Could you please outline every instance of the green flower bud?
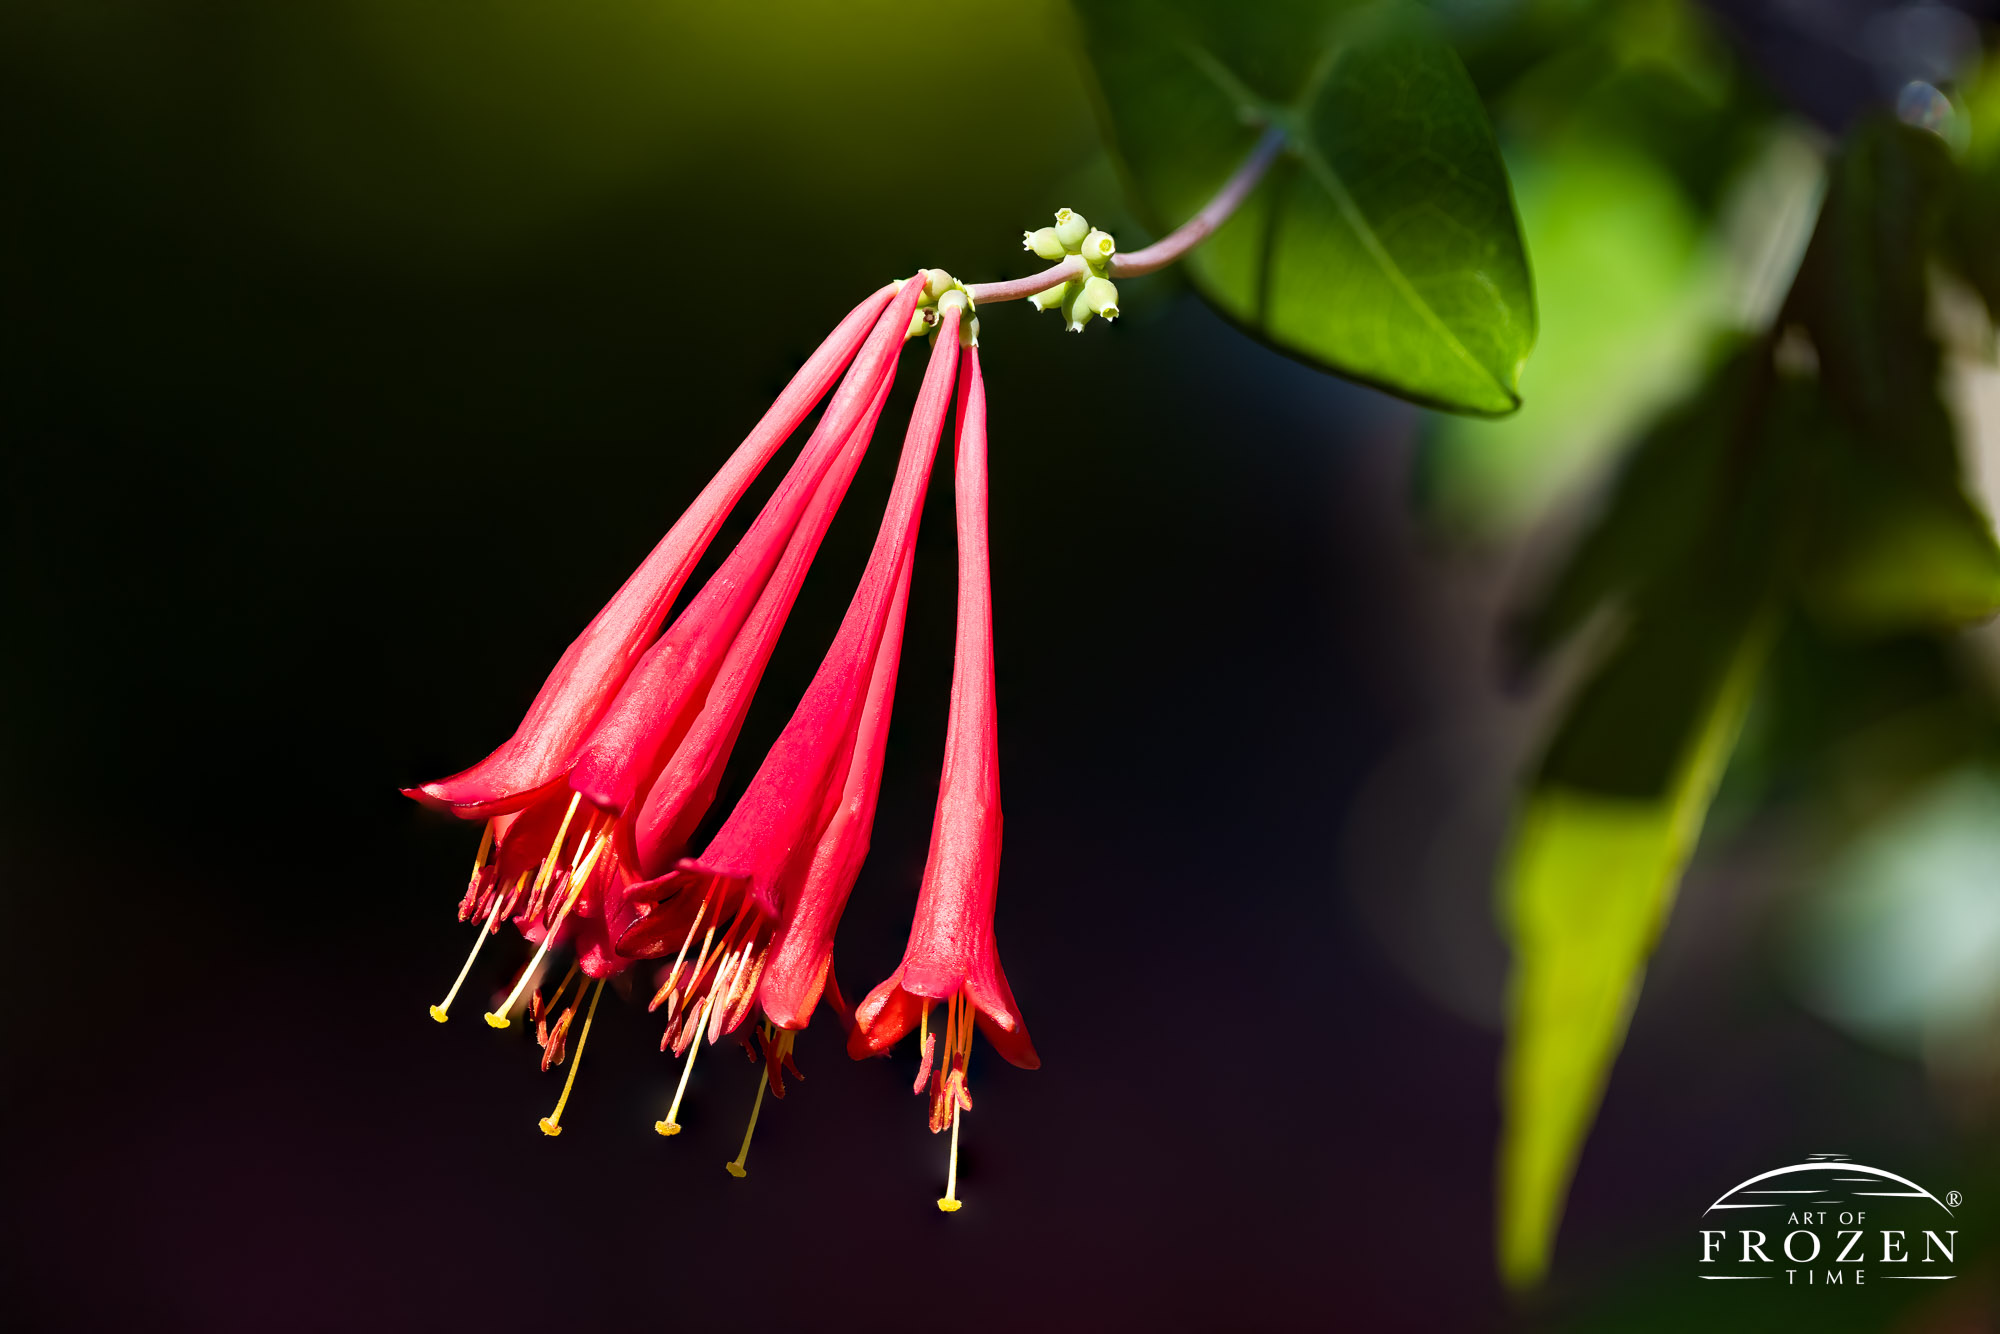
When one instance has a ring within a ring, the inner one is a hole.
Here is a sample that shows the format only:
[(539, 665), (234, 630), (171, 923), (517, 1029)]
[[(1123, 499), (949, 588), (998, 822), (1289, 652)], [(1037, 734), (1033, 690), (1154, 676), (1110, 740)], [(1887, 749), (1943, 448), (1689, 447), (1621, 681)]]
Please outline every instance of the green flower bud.
[(1044, 311), (1061, 306), (1065, 293), (1065, 284), (1058, 284), (1028, 298), (1029, 302), (1037, 311)]
[(961, 347), (967, 348), (977, 347), (980, 324), (979, 319), (975, 316), (961, 321), (959, 332)]
[(926, 269), (924, 272), (927, 280), (924, 292), (924, 299), (931, 302), (937, 302), (946, 292), (955, 289), (958, 283), (947, 271), (940, 269)]
[(1101, 273), (1116, 250), (1115, 240), (1110, 234), (1099, 229), (1092, 229), (1083, 240), (1080, 251), (1087, 264), (1095, 271)]
[(1056, 224), (1053, 230), (1066, 253), (1076, 253), (1090, 231), (1090, 227), (1086, 219), (1067, 208), (1061, 208), (1055, 215)]
[(1084, 299), (1085, 282), (1072, 280), (1064, 286), (1062, 309), (1066, 330), (1073, 333), (1080, 332), (1096, 313)]
[(1119, 314), (1117, 291), (1114, 284), (1105, 278), (1093, 276), (1084, 281), (1080, 295), (1082, 303), (1095, 314), (1109, 320), (1115, 320)]
[(956, 309), (963, 313), (968, 309), (970, 302), (968, 294), (962, 290), (955, 288), (946, 292), (939, 297), (936, 309), (940, 317), (945, 310)]
[(933, 308), (920, 308), (913, 313), (906, 334), (906, 340), (934, 331), (939, 321), (938, 312)]
[(1054, 227), (1045, 227), (1036, 231), (1024, 232), (1024, 249), (1031, 251), (1041, 258), (1052, 262), (1061, 260), (1067, 253)]

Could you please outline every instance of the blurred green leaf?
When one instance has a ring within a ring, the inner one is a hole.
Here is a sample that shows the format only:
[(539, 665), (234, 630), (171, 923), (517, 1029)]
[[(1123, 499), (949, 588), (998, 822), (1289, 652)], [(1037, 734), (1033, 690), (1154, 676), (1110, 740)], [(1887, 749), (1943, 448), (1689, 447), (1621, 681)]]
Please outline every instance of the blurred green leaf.
[(1212, 0), (1078, 0), (1114, 139), (1146, 211), (1162, 230), (1195, 213), (1242, 163), (1265, 123), (1286, 128), (1290, 150), (1228, 223), (1189, 258), (1196, 288), (1225, 315), (1284, 351), (1419, 402), (1455, 411), (1500, 416), (1519, 406), (1519, 374), (1536, 336), (1536, 317), (1528, 263), (1504, 170), (1484, 110), (1459, 61), (1423, 10), (1404, 2), (1355, 7), (1337, 0), (1295, 0), (1247, 6)]
[(1722, 674), (1703, 691), (1694, 735), (1665, 792), (1651, 800), (1606, 795), (1558, 784), (1537, 788), (1520, 816), (1503, 877), (1504, 914), (1516, 959), (1510, 987), (1509, 1042), (1502, 1078), (1504, 1130), (1500, 1156), (1499, 1256), (1502, 1274), (1514, 1286), (1533, 1284), (1546, 1272), (1562, 1206), (1582, 1143), (1602, 1097), (1612, 1060), (1622, 1045), (1644, 970), (1747, 707), (1768, 636), (1760, 627), (1750, 629), (1721, 656)]
[(2000, 611), (2000, 555), (1990, 522), (1964, 493), (1954, 426), (1939, 393), (1941, 355), (1929, 327), (1927, 264), (1954, 173), (1945, 146), (1933, 135), (1879, 119), (1856, 131), (1841, 158), (1787, 309), (1810, 337), (1826, 402), (1817, 428), (1819, 513), (1805, 596), (1816, 614), (1864, 628), (1958, 624)]
[(1532, 1283), (1545, 1272), (1567, 1185), (1626, 1027), (1642, 973), (1733, 747), (1774, 631), (1791, 599), (1843, 631), (1948, 625), (2000, 609), (2000, 557), (1988, 522), (1962, 491), (1956, 435), (1939, 394), (1940, 354), (1928, 331), (1927, 265), (1952, 167), (1938, 139), (1885, 120), (1863, 123), (1845, 144), (1794, 286), (1769, 335), (1726, 360), (1705, 390), (1646, 440), (1599, 519), (1523, 627), (1527, 650), (1541, 654), (1607, 603), (1625, 613), (1622, 637), (1567, 710), (1526, 800), (1502, 874), (1503, 907), (1515, 951), (1501, 1164), (1501, 1266), (1509, 1282)]
[(1978, 620), (2000, 610), (2000, 554), (1989, 521), (1957, 485), (1939, 483), (1898, 468), (1829, 424), (1823, 436), (1818, 519), (1812, 558), (1805, 563), (1803, 598), (1818, 618), (1846, 627), (1874, 631), (1920, 626), (1951, 626)]
[(1970, 120), (1970, 138), (1957, 185), (1950, 203), (1946, 225), (1946, 251), (1953, 264), (1980, 293), (1992, 318), (2000, 322), (2000, 221), (2000, 61), (1989, 61), (1980, 78), (1966, 91), (1962, 113)]
[(1651, 583), (1690, 554), (1712, 505), (1725, 450), (1745, 424), (1750, 397), (1763, 392), (1763, 346), (1741, 342), (1726, 349), (1715, 371), (1692, 398), (1667, 414), (1645, 435), (1624, 466), (1607, 499), (1541, 595), (1511, 628), (1514, 654), (1530, 667), (1577, 630), (1597, 608)]
[(1535, 151), (1510, 147), (1508, 158), (1526, 235), (1540, 261), (1535, 275), (1541, 334), (1522, 386), (1529, 402), (1502, 422), (1454, 417), (1435, 421), (1425, 440), (1419, 482), (1426, 511), (1452, 530), (1484, 532), (1526, 521), (1682, 388), (1699, 366), (1701, 343), (1721, 311), (1719, 265), (1703, 238), (1700, 219), (1666, 169), (1634, 148), (1574, 137)]
[(1576, 697), (1550, 743), (1518, 820), (1501, 872), (1502, 917), (1514, 954), (1503, 1087), (1499, 1244), (1502, 1275), (1516, 1286), (1537, 1282), (1545, 1271), (1569, 1181), (1626, 1029), (1645, 968), (1737, 737), (1777, 624), (1778, 599), (1803, 526), (1803, 494), (1792, 480), (1807, 448), (1811, 386), (1771, 376), (1766, 346), (1728, 358), (1695, 404), (1655, 432), (1624, 480), (1607, 517), (1584, 543), (1561, 602), (1572, 610), (1548, 624), (1568, 623), (1598, 595), (1616, 597), (1626, 614), (1622, 636)]

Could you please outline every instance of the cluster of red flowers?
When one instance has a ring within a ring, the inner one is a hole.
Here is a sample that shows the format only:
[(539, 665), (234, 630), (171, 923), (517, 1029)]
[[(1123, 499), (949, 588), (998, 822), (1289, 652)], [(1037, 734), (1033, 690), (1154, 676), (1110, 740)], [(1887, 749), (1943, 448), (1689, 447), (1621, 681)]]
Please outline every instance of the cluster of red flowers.
[[(953, 1128), (952, 1183), (939, 1207), (955, 1210), (956, 1137), (974, 1025), (1008, 1061), (1028, 1069), (1039, 1064), (996, 954), (993, 926), (1001, 832), (987, 530), (985, 396), (966, 292), (935, 269), (877, 292), (848, 315), (803, 367), (700, 496), (562, 656), (513, 737), (477, 766), (407, 794), (486, 827), (459, 917), (481, 923), (472, 954), (434, 1018), (443, 1023), (486, 938), (509, 922), (536, 950), (487, 1023), (507, 1028), (525, 991), (546, 1068), (564, 1061), (578, 1008), (585, 1013), (561, 1099), (541, 1128), (555, 1136), (604, 982), (645, 961), (672, 959), (655, 974), (652, 1008), (666, 1012), (662, 1046), (686, 1060), (673, 1106), (655, 1129), (671, 1135), (699, 1044), (736, 1032), (765, 1065), (750, 1126), (766, 1089), (781, 1098), (794, 1040), (825, 995), (846, 1026), (852, 1056), (881, 1055), (914, 1027), (920, 1031), (932, 1131)], [(883, 764), (923, 497), (955, 392), (959, 606), (946, 754), (930, 851), (903, 964), (849, 1012), (831, 972), (835, 930), (867, 852)], [(689, 845), (711, 806), (760, 679), (814, 556), (874, 434), (908, 336), (932, 332), (930, 357), (874, 549), (831, 647), (781, 735), (718, 831), (698, 854)], [(663, 634), (659, 629), (717, 530), (752, 481), (823, 398), (826, 410), (744, 537)], [(541, 987), (549, 956), (568, 948), (575, 963), (546, 998)], [(943, 1052), (929, 1010), (944, 1000)]]

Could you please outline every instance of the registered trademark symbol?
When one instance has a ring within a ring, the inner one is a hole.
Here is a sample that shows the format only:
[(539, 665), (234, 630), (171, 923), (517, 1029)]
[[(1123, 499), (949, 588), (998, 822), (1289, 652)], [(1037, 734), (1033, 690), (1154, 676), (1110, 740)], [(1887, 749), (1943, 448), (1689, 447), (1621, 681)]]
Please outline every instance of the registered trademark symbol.
[(1949, 1208), (1958, 1208), (1962, 1201), (1961, 1193), (1956, 1191), (1952, 1191), (1947, 1193), (1946, 1202)]

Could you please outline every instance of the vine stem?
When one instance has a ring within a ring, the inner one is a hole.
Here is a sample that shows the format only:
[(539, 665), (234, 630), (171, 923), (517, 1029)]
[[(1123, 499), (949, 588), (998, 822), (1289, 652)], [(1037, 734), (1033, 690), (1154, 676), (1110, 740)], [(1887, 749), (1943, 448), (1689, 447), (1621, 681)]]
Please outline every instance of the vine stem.
[[(1113, 279), (1147, 275), (1174, 263), (1225, 223), (1261, 180), (1285, 144), (1284, 130), (1275, 125), (1267, 128), (1241, 167), (1199, 212), (1164, 238), (1135, 252), (1114, 254), (1107, 269)], [(1071, 256), (1047, 270), (1025, 278), (971, 285), (966, 289), (975, 306), (1026, 298), (1088, 272), (1081, 256)]]

